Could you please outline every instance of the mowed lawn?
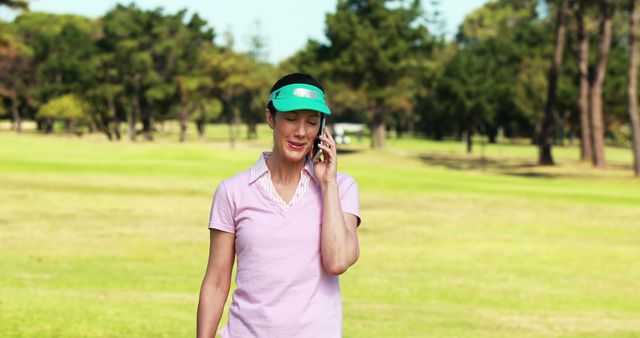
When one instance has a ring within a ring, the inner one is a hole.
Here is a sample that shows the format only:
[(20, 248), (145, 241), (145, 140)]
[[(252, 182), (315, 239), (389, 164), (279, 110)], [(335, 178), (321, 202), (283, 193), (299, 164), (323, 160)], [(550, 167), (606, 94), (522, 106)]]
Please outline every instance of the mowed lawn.
[[(598, 171), (576, 161), (578, 154), (576, 147), (557, 148), (554, 153), (560, 164), (552, 168), (535, 167), (536, 148), (522, 145), (476, 147), (474, 155), (464, 155), (462, 143), (404, 139), (389, 141), (386, 151), (368, 151), (366, 144), (343, 147), (338, 169), (352, 175), (359, 183), (362, 218), (359, 234), (362, 256), (341, 278), (344, 309), (344, 337), (640, 337), (640, 180), (631, 177), (629, 149), (607, 149), (610, 169)], [(110, 143), (100, 135), (86, 135), (82, 138), (0, 132), (0, 337), (194, 337), (199, 287), (206, 267), (209, 241), (208, 218), (213, 191), (221, 180), (249, 167), (269, 145), (269, 131), (262, 129), (260, 140), (240, 142), (233, 151), (226, 142), (225, 127), (211, 128), (209, 141), (174, 142), (177, 136), (160, 134), (156, 142)]]

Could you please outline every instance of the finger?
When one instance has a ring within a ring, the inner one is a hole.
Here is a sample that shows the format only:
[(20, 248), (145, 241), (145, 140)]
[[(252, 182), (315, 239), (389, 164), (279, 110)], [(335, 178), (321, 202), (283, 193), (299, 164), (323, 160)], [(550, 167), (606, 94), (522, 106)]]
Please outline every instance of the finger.
[(325, 127), (323, 130), (323, 136), (328, 137), (326, 138), (331, 138), (331, 134), (328, 127)]
[(319, 147), (324, 150), (325, 161), (327, 160), (332, 163), (335, 162), (336, 162), (336, 156), (335, 151), (326, 145), (322, 144), (320, 144)]
[(321, 143), (317, 146), (324, 151), (325, 155), (328, 153), (332, 153), (334, 152), (332, 148), (329, 145)]
[(335, 141), (333, 137), (329, 131), (329, 128), (327, 127), (325, 127), (326, 134), (329, 139), (335, 144)]
[(331, 139), (325, 136), (318, 136), (320, 137), (318, 138), (326, 144), (330, 146), (331, 146), (335, 145), (335, 141), (332, 140), (334, 139)]
[(320, 146), (326, 147), (333, 157), (335, 160), (337, 157), (337, 149), (335, 143), (328, 140), (324, 142), (326, 143), (319, 143), (319, 147)]

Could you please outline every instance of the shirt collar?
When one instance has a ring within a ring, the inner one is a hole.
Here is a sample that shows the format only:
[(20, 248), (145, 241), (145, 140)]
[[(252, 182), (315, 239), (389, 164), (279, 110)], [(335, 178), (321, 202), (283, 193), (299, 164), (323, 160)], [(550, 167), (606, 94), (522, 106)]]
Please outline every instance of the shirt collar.
[[(260, 177), (268, 172), (268, 168), (266, 164), (266, 159), (270, 158), (273, 152), (262, 152), (259, 157), (257, 161), (252, 165), (250, 172), (250, 176), (249, 185), (256, 181)], [(304, 173), (306, 172), (313, 180), (317, 182), (314, 175), (312, 159), (307, 154), (305, 166), (304, 165), (302, 172)]]

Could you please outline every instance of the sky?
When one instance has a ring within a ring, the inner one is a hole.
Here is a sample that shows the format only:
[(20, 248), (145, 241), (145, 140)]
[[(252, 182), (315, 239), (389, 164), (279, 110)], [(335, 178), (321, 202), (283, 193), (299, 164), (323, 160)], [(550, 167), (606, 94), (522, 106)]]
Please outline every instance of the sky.
[[(216, 42), (222, 43), (223, 32), (228, 30), (233, 33), (236, 50), (245, 51), (249, 48), (249, 40), (256, 27), (260, 27), (261, 34), (266, 40), (268, 61), (275, 63), (285, 59), (304, 47), (308, 39), (313, 39), (323, 41), (325, 25), (325, 14), (335, 11), (337, 0), (278, 0), (274, 1), (254, 0), (235, 0), (231, 1), (213, 0), (190, 0), (186, 1), (156, 0), (102, 0), (98, 1), (86, 0), (30, 0), (30, 10), (61, 14), (77, 14), (93, 18), (101, 16), (118, 3), (128, 4), (132, 2), (144, 9), (164, 8), (165, 13), (174, 13), (181, 9), (187, 8), (189, 15), (196, 12), (208, 22), (209, 26), (213, 27), (216, 35)], [(446, 25), (446, 36), (451, 37), (456, 33), (458, 25), (462, 22), (466, 14), (484, 4), (487, 0), (441, 0), (439, 7)], [(0, 8), (0, 19), (11, 22), (17, 14), (5, 8)], [(430, 11), (429, 0), (422, 0), (426, 11)]]

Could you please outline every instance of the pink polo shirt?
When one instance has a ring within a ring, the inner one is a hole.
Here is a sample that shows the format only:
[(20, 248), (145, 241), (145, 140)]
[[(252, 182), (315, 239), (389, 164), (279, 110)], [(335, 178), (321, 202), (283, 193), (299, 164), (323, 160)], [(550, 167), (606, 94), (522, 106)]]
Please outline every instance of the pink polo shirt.
[[(338, 276), (327, 273), (322, 266), (320, 247), (322, 199), (320, 188), (314, 178), (312, 162), (308, 161), (301, 173), (301, 179), (290, 204), (284, 203), (275, 192), (265, 160), (271, 154), (265, 151), (250, 169), (222, 181), (216, 190), (212, 206), (209, 227), (234, 234), (237, 259), (236, 288), (232, 296), (228, 324), (219, 331), (223, 338), (275, 337), (290, 338), (338, 338), (342, 336), (342, 306)], [(338, 172), (337, 180), (342, 211), (356, 215), (360, 224), (358, 188), (354, 178)]]

